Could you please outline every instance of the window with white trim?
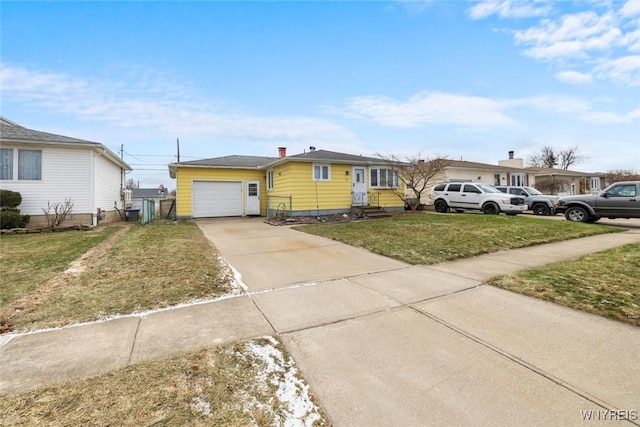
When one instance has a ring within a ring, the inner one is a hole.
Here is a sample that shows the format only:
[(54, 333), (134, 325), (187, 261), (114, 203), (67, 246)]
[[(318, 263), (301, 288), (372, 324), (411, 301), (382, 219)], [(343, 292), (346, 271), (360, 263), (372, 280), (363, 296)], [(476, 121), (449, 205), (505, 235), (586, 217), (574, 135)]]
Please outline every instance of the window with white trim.
[(41, 150), (18, 150), (18, 180), (41, 180), (41, 158), (42, 154)]
[(17, 159), (17, 180), (42, 180), (42, 150), (34, 150), (18, 149), (16, 158), (14, 149), (0, 149), (0, 150), (0, 180), (12, 180), (16, 179), (15, 172), (16, 168), (14, 167)]
[(8, 149), (2, 148), (0, 151), (0, 180), (13, 180), (13, 149)]
[(313, 180), (316, 181), (329, 181), (330, 179), (330, 165), (314, 164), (313, 167)]
[(525, 174), (521, 174), (515, 173), (510, 175), (510, 185), (513, 186), (525, 186)]
[(590, 186), (591, 190), (599, 190), (601, 189), (600, 184), (600, 178), (598, 177), (591, 177), (590, 180)]
[(270, 170), (267, 170), (266, 178), (267, 182), (267, 190), (273, 190), (274, 186), (274, 173), (273, 169), (268, 169)]
[(397, 174), (393, 169), (389, 168), (370, 168), (370, 187), (375, 188), (397, 188), (399, 185), (399, 178)]

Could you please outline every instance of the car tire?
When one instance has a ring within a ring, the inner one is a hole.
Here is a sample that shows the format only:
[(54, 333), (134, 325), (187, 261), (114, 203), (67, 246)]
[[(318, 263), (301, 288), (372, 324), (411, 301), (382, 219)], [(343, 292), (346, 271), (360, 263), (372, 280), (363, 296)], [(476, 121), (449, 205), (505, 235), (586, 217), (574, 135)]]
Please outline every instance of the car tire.
[(577, 222), (583, 222), (585, 223), (590, 222), (590, 217), (589, 213), (585, 208), (578, 206), (568, 207), (565, 213), (565, 218), (570, 221)]
[(482, 208), (483, 213), (487, 215), (497, 215), (500, 213), (500, 209), (498, 205), (496, 203), (492, 202), (487, 202)]
[(434, 207), (435, 211), (440, 213), (444, 213), (448, 212), (449, 208), (446, 202), (447, 201), (441, 200), (443, 199), (439, 199), (434, 202)]
[(548, 215), (550, 214), (550, 210), (548, 206), (546, 204), (542, 203), (535, 203), (531, 208), (535, 216), (536, 215)]

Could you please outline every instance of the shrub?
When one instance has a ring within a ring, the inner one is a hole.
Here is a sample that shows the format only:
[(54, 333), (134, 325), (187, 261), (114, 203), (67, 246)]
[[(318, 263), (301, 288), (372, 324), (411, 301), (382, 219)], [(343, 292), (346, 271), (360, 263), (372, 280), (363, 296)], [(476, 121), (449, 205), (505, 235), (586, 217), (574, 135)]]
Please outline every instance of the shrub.
[(0, 190), (0, 209), (15, 209), (21, 204), (22, 200), (21, 194), (18, 192), (2, 189), (4, 190)]
[(72, 211), (73, 211), (74, 203), (71, 198), (66, 198), (64, 202), (52, 203), (48, 201), (47, 209), (42, 209), (47, 221), (48, 227), (53, 230), (60, 226), (65, 220), (73, 218)]
[(0, 211), (0, 229), (24, 228), (29, 221), (30, 215), (21, 215), (19, 211), (15, 209), (4, 209)]

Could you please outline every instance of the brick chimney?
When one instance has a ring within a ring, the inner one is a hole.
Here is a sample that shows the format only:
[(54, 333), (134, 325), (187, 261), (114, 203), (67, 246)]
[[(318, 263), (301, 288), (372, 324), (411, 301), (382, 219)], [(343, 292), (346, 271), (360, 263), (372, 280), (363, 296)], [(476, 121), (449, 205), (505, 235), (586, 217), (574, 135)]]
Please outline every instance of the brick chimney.
[(282, 158), (286, 157), (286, 147), (278, 147), (279, 155), (280, 158)]

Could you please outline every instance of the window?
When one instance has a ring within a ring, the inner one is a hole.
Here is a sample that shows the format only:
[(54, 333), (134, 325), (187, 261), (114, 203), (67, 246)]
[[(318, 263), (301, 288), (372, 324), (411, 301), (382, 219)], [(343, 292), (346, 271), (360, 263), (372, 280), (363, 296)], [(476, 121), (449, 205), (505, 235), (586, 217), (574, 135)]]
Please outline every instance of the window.
[(330, 179), (330, 169), (329, 165), (313, 165), (313, 180), (316, 181), (329, 181)]
[(501, 184), (500, 179), (501, 179), (501, 175), (499, 173), (495, 173), (494, 176), (494, 185), (499, 185)]
[(42, 152), (39, 150), (18, 150), (18, 180), (41, 180), (41, 162)]
[(13, 149), (8, 149), (2, 148), (0, 151), (0, 180), (13, 180)]
[(399, 186), (399, 180), (398, 176), (394, 170), (389, 168), (372, 168), (370, 172), (371, 177), (370, 182), (370, 186), (378, 188), (394, 188)]
[[(27, 150), (19, 149), (17, 159), (17, 180), (41, 180), (42, 162), (42, 150)], [(0, 151), (0, 180), (15, 180), (14, 169), (15, 160), (14, 153), (14, 149), (1, 148)]]
[(447, 191), (459, 192), (461, 188), (462, 185), (460, 184), (449, 184)]
[(477, 187), (473, 185), (465, 184), (464, 187), (463, 192), (470, 193), (475, 193), (480, 194), (481, 192)]
[(513, 186), (522, 186), (526, 185), (525, 182), (525, 174), (511, 174), (510, 179), (510, 185)]
[(607, 191), (607, 196), (614, 197), (636, 197), (636, 184), (626, 184), (624, 185), (619, 185), (614, 187)]
[(591, 190), (600, 190), (600, 178), (598, 177), (592, 177), (590, 180), (590, 186)]
[(267, 180), (267, 190), (272, 190), (274, 187), (274, 173), (273, 169), (271, 169), (267, 171), (267, 176), (266, 174)]
[(248, 183), (248, 196), (253, 197), (259, 196), (258, 195), (258, 184), (256, 183)]

